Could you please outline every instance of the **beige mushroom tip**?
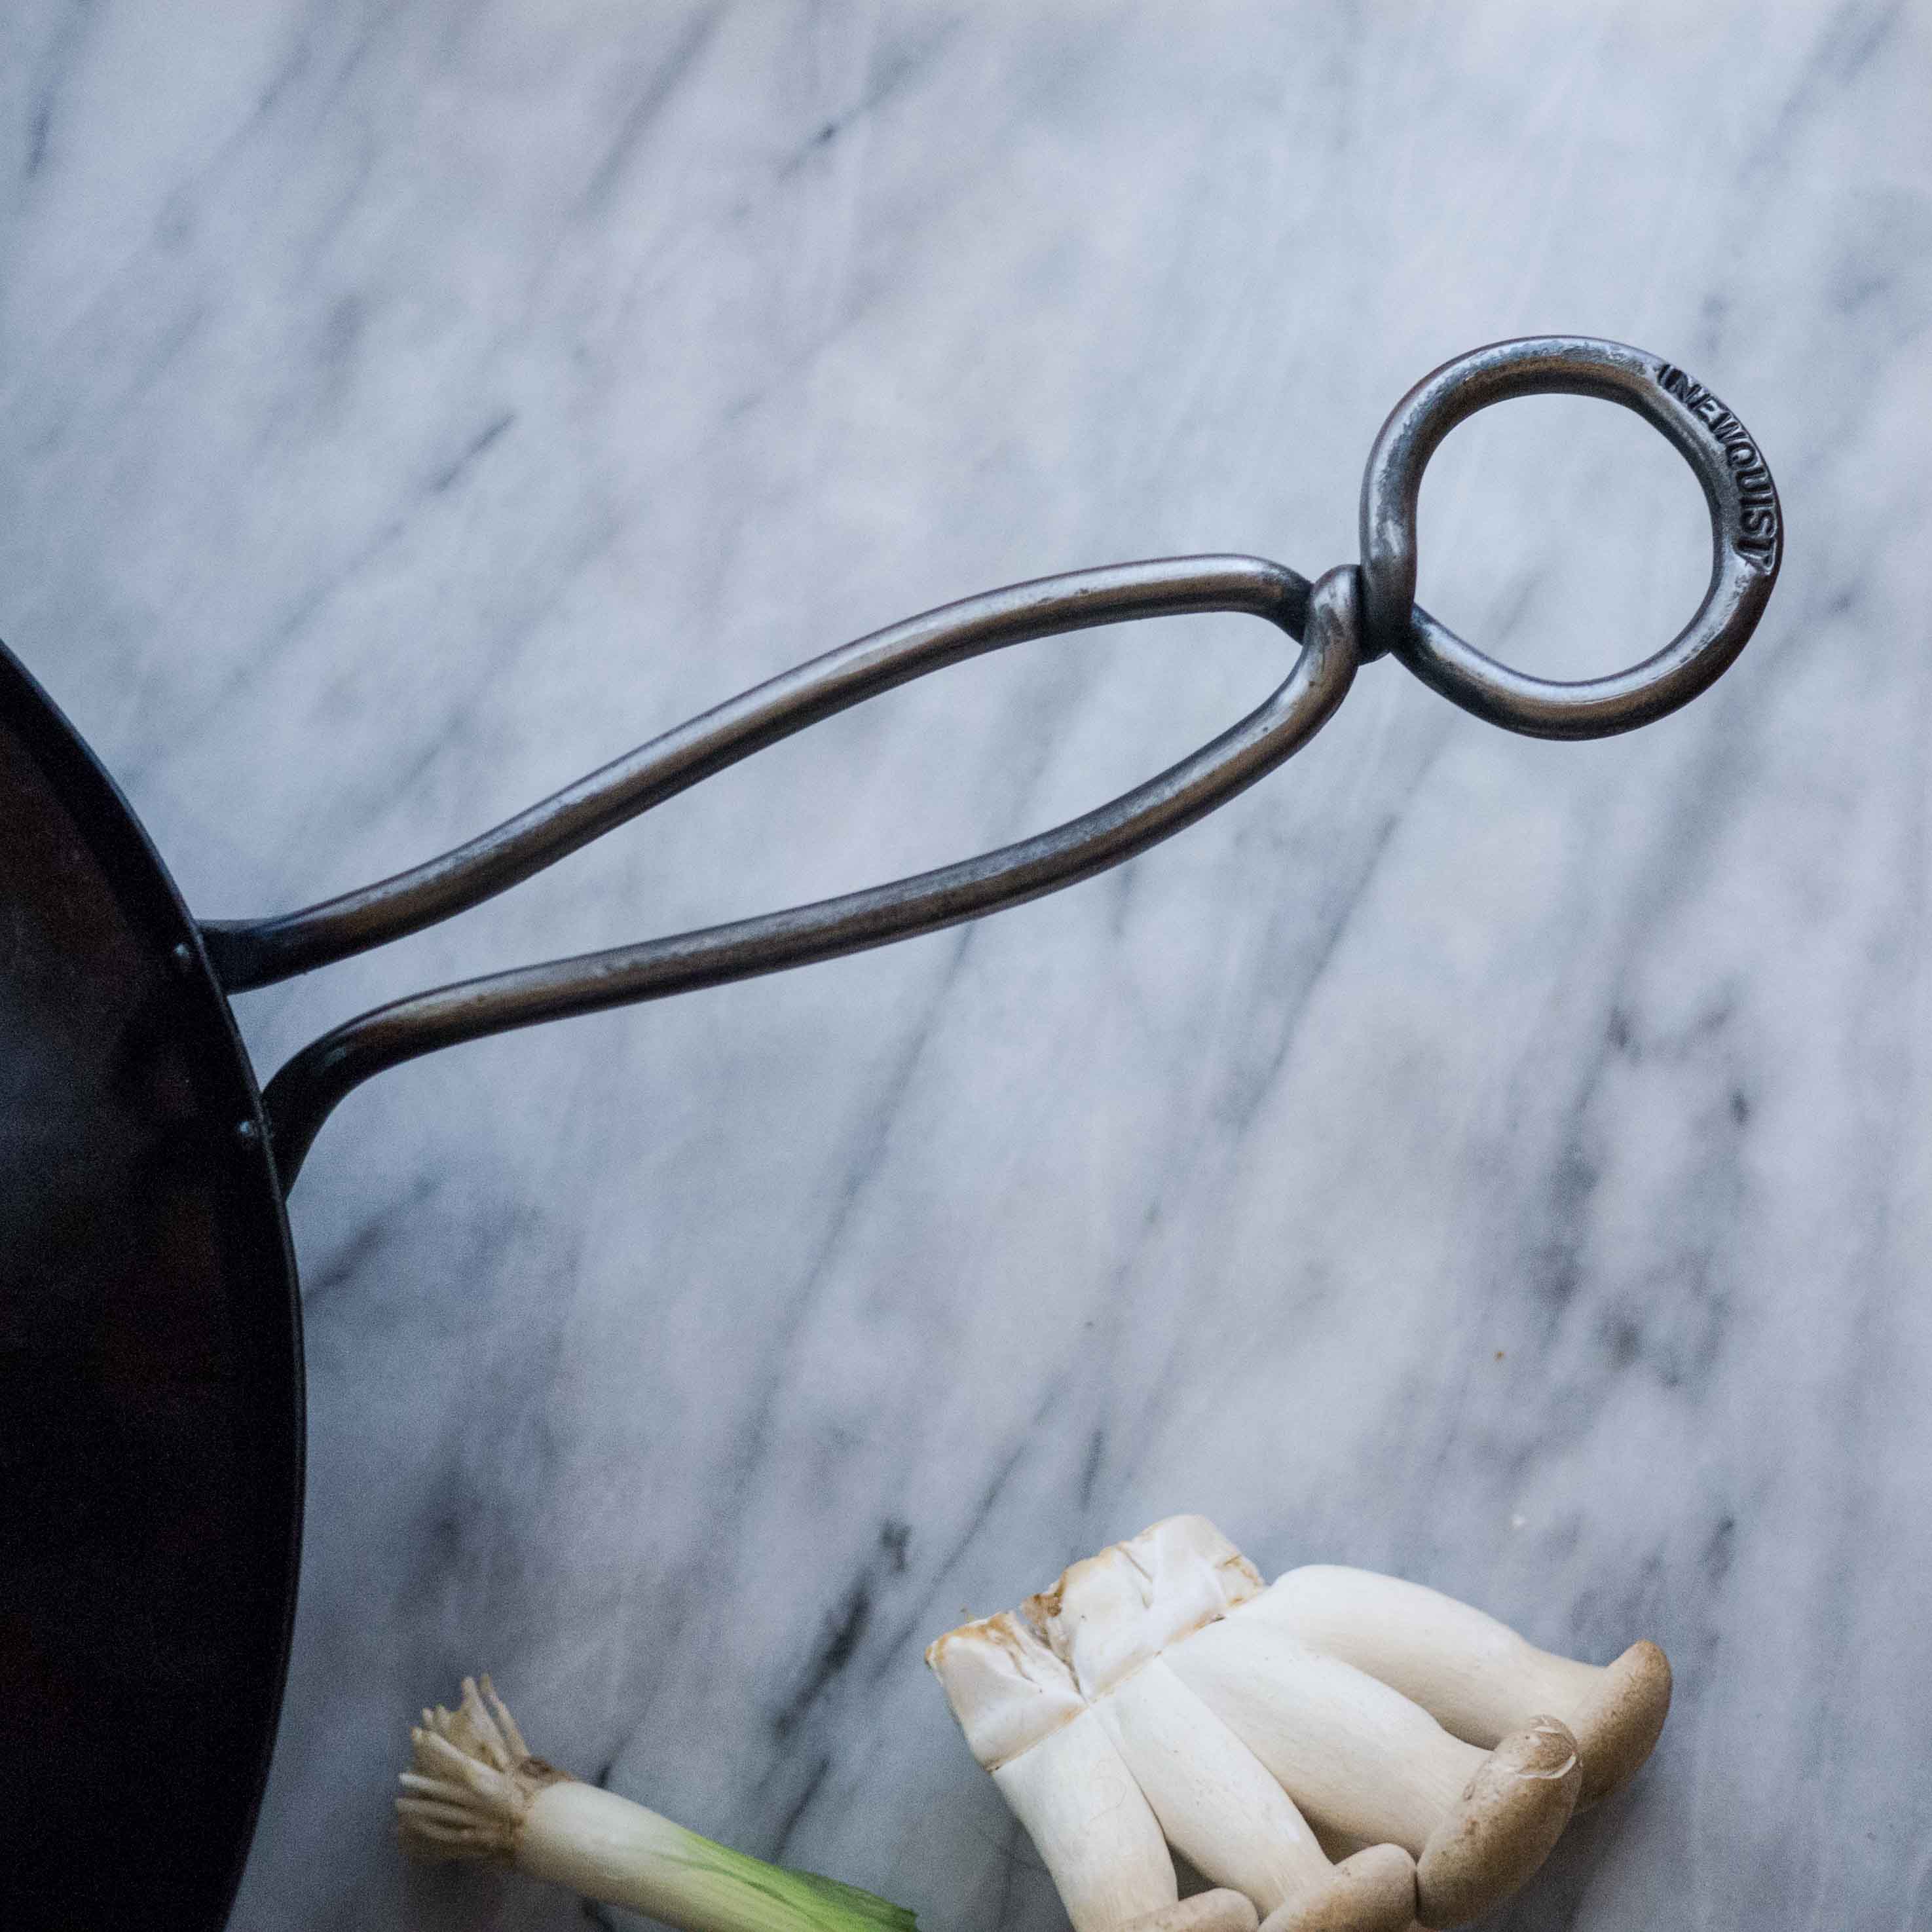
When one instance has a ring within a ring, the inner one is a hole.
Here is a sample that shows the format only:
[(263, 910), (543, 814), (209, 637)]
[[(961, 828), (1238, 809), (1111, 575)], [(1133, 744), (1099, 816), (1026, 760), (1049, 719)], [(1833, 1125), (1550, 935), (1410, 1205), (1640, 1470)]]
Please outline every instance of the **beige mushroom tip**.
[(1405, 1849), (1391, 1844), (1370, 1846), (1339, 1862), (1328, 1876), (1314, 1888), (1282, 1904), (1264, 1922), (1264, 1932), (1406, 1932), (1418, 1914), (1417, 1864)]
[(1670, 1708), (1672, 1682), (1670, 1666), (1662, 1648), (1646, 1640), (1634, 1645), (1606, 1667), (1590, 1702), (1576, 1715), (1574, 1726), (1584, 1778), (1578, 1808), (1592, 1806), (1622, 1788), (1640, 1769), (1658, 1740)]
[(1523, 1729), (1504, 1738), (1476, 1771), (1461, 1799), (1430, 1836), (1417, 1862), (1418, 1918), (1426, 1928), (1461, 1927), (1495, 1908), (1534, 1874), (1552, 1849), (1574, 1811), (1582, 1783), (1581, 1762), (1575, 1736), (1554, 1717), (1538, 1717)]
[(1223, 1888), (1206, 1891), (1148, 1913), (1130, 1922), (1122, 1932), (1257, 1932), (1259, 1916), (1252, 1901), (1239, 1891)]

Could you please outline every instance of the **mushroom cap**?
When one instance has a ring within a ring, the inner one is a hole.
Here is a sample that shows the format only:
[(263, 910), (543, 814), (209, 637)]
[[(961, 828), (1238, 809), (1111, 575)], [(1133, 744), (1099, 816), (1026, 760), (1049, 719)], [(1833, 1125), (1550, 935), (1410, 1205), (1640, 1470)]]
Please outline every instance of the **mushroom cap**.
[(1365, 1849), (1337, 1864), (1327, 1880), (1315, 1888), (1282, 1905), (1263, 1922), (1267, 1932), (1406, 1932), (1415, 1918), (1418, 1900), (1416, 1863), (1401, 1846), (1385, 1844)]
[(1642, 1765), (1656, 1744), (1669, 1712), (1672, 1686), (1671, 1668), (1662, 1648), (1646, 1640), (1634, 1645), (1607, 1666), (1586, 1708), (1574, 1715), (1573, 1724), (1582, 1761), (1583, 1781), (1579, 1808), (1594, 1804), (1623, 1786)]
[(1501, 1742), (1473, 1775), (1462, 1799), (1430, 1835), (1417, 1862), (1418, 1921), (1427, 1928), (1459, 1928), (1490, 1911), (1528, 1880), (1544, 1862), (1574, 1813), (1582, 1780), (1581, 1766), (1574, 1735), (1557, 1718), (1540, 1718)]

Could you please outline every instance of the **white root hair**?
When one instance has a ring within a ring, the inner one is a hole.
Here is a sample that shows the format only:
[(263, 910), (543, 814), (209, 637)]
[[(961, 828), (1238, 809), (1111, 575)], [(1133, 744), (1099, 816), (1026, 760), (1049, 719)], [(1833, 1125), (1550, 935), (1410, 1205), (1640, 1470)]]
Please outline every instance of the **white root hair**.
[(422, 1711), (421, 1724), (411, 1730), (412, 1767), (398, 1776), (404, 1793), (395, 1799), (399, 1840), (405, 1852), (424, 1861), (513, 1859), (518, 1834), (535, 1793), (565, 1775), (531, 1755), (518, 1727), (487, 1676), (464, 1678), (462, 1701), (454, 1712), (442, 1706)]

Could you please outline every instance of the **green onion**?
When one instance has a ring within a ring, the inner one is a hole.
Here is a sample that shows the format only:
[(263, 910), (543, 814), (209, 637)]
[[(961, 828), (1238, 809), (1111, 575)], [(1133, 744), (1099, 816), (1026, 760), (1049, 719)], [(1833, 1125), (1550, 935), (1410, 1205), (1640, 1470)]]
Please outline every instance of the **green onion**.
[(686, 1932), (916, 1932), (914, 1913), (858, 1888), (815, 1875), (776, 1866), (704, 1838), (628, 1799), (578, 1780), (532, 1755), (488, 1677), (466, 1680), (458, 1709), (426, 1711), (412, 1733), (412, 1768), (400, 1776), (404, 1793), (396, 1802), (404, 1850), (421, 1859), (494, 1859), (601, 1902), (642, 1912)]

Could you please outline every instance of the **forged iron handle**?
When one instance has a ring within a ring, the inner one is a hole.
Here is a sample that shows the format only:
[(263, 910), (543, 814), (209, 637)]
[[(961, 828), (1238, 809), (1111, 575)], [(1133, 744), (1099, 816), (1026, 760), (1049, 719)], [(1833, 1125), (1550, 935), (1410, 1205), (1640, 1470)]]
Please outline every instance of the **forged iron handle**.
[(1196, 612), (1239, 611), (1270, 618), (1299, 637), (1310, 586), (1298, 572), (1253, 558), (1209, 556), (1106, 567), (1023, 583), (939, 608), (848, 644), (771, 679), (642, 746), (461, 846), (386, 880), (288, 914), (254, 921), (203, 921), (201, 928), (218, 976), (230, 993), (266, 986), (374, 948), (440, 922), (503, 892), (613, 829), (764, 748), (852, 706), (932, 672), (1019, 642), (1142, 618)]
[[(392, 878), (296, 913), (257, 922), (208, 922), (202, 928), (211, 962), (230, 992), (266, 985), (422, 928), (504, 890), (623, 822), (791, 733), (914, 678), (1018, 642), (1155, 616), (1235, 610), (1264, 617), (1304, 644), (1288, 676), (1264, 704), (1198, 752), (1106, 806), (998, 850), (866, 890), (728, 924), (462, 982), (396, 1001), (346, 1022), (295, 1054), (263, 1090), (272, 1144), (284, 1186), (291, 1185), (322, 1121), (346, 1094), (375, 1072), (442, 1046), (538, 1022), (773, 972), (925, 933), (1034, 898), (1120, 862), (1204, 815), (1292, 754), (1334, 714), (1360, 664), (1388, 653), (1462, 708), (1518, 733), (1569, 740), (1606, 736), (1654, 721), (1705, 690), (1741, 652), (1767, 603), (1782, 560), (1782, 512), (1762, 454), (1734, 415), (1682, 370), (1640, 350), (1592, 338), (1552, 337), (1495, 344), (1445, 364), (1409, 392), (1382, 428), (1364, 471), (1360, 499), (1361, 565), (1332, 570), (1313, 584), (1285, 566), (1250, 556), (1206, 556), (1129, 563), (1024, 583), (950, 604), (850, 643), (763, 684), (650, 742), (464, 845)], [(1594, 395), (1636, 410), (1677, 448), (1699, 478), (1712, 516), (1713, 572), (1697, 612), (1664, 649), (1612, 676), (1572, 682), (1534, 678), (1486, 656), (1415, 604), (1418, 506), (1424, 469), (1444, 435), (1473, 412), (1514, 395), (1552, 392)]]
[(1110, 802), (1050, 830), (974, 858), (866, 890), (711, 928), (474, 979), (399, 1000), (343, 1024), (293, 1056), (263, 1090), (272, 1144), (284, 1187), (291, 1185), (320, 1127), (339, 1100), (370, 1075), (440, 1047), (533, 1024), (779, 970), (925, 933), (1032, 898), (1118, 863), (1191, 824), (1291, 756), (1334, 713), (1356, 670), (1359, 634), (1353, 572), (1334, 572), (1316, 586), (1285, 566), (1251, 557), (1209, 556), (1124, 564), (1022, 584), (948, 605), (839, 648), (678, 728), (454, 852), (364, 890), (270, 922), (212, 923), (203, 928), (216, 971), (232, 988), (265, 984), (422, 928), (502, 891), (619, 824), (784, 736), (914, 678), (1014, 643), (1158, 615), (1226, 611), (1258, 615), (1305, 642), (1286, 680), (1262, 704), (1200, 751)]

